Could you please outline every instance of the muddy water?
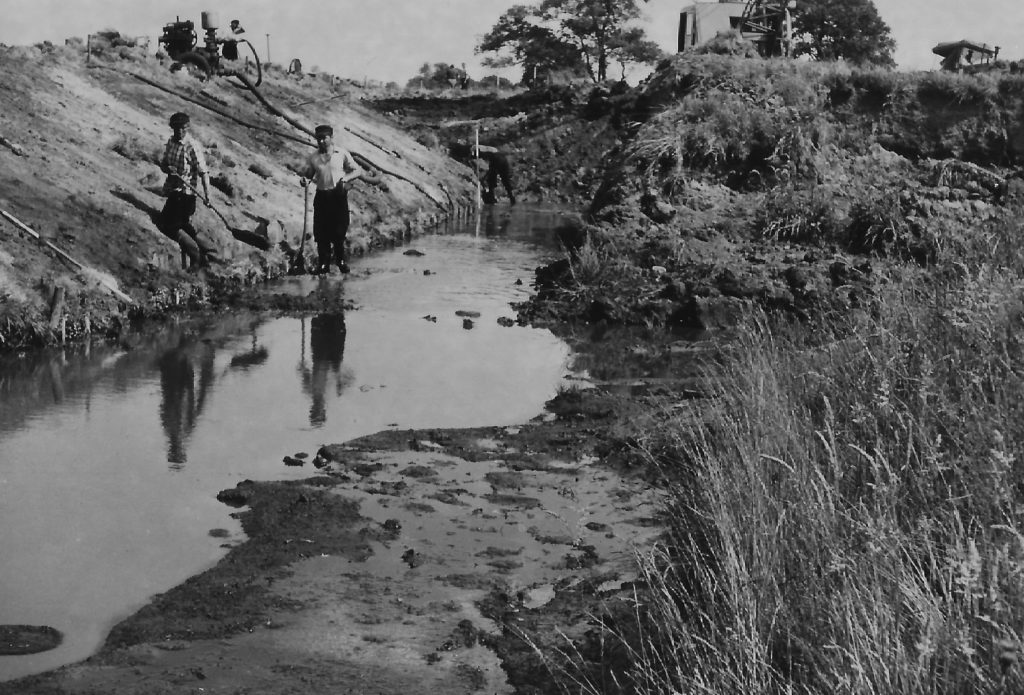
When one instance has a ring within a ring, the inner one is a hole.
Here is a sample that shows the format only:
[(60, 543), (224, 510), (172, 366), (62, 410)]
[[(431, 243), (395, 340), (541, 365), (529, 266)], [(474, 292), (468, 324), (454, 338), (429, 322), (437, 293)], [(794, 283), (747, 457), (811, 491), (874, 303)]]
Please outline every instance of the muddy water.
[(215, 500), (216, 493), (244, 479), (281, 479), (309, 477), (311, 468), (284, 465), (283, 457), (389, 428), (457, 427), (519, 423), (537, 415), (568, 373), (569, 349), (547, 331), (499, 324), (498, 318), (515, 316), (508, 303), (525, 298), (536, 264), (556, 254), (551, 229), (562, 220), (558, 212), (495, 208), (466, 228), (418, 238), (406, 246), (354, 261), (351, 277), (287, 279), (276, 291), (307, 294), (343, 292), (357, 309), (296, 319), (236, 315), (210, 324), (180, 324), (118, 347), (102, 346), (6, 360), (0, 371), (0, 624), (52, 625), (66, 634), (59, 648), (32, 656), (0, 656), (0, 681), (44, 670), (87, 657), (99, 646), (111, 626), (147, 600), (216, 562), (242, 534), (226, 508)]

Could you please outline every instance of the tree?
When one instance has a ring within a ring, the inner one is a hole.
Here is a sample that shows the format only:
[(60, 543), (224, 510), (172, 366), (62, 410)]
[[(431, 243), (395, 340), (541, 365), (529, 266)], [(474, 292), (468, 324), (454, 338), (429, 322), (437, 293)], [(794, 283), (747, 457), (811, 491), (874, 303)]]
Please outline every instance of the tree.
[(535, 73), (549, 74), (555, 71), (563, 71), (582, 76), (586, 74), (586, 69), (575, 46), (563, 41), (550, 29), (538, 23), (536, 16), (536, 8), (518, 5), (506, 11), (487, 35), (483, 37), (476, 49), (476, 53), (496, 53), (496, 57), (485, 57), (482, 62), (486, 66), (500, 68), (518, 65), (523, 66), (524, 82), (530, 82)]
[(625, 79), (626, 72), (629, 65), (636, 64), (653, 64), (663, 59), (663, 52), (654, 42), (644, 39), (644, 33), (642, 29), (634, 27), (625, 30), (618, 35), (613, 37), (609, 42), (609, 56), (620, 66), (620, 79)]
[(806, 55), (818, 60), (836, 60), (843, 59), (853, 63), (893, 67), (895, 63), (892, 56), (895, 46), (889, 26), (882, 20), (872, 0), (800, 0), (793, 17), (794, 56)]
[(637, 0), (542, 0), (539, 6), (517, 5), (506, 11), (489, 33), (485, 35), (476, 49), (477, 53), (505, 53), (497, 58), (485, 58), (485, 63), (496, 66), (523, 65), (525, 82), (534, 68), (563, 70), (567, 68), (598, 81), (607, 80), (609, 65), (616, 61), (621, 67), (623, 76), (629, 64), (654, 63), (662, 57), (661, 52), (654, 43), (646, 40), (642, 29), (628, 26), (630, 22), (639, 18), (641, 11)]

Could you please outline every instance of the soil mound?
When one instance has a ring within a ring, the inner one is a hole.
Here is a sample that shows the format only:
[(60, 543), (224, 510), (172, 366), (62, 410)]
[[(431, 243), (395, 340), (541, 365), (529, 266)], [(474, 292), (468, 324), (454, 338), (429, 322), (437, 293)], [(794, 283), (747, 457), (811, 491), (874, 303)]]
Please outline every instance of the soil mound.
[[(0, 252), (0, 344), (8, 347), (52, 341), (59, 324), (67, 340), (84, 331), (112, 330), (135, 315), (166, 308), (160, 301), (176, 285), (180, 296), (190, 296), (193, 285), (205, 283), (182, 272), (177, 245), (158, 231), (154, 220), (163, 205), (158, 159), (170, 132), (166, 120), (176, 110), (191, 114), (193, 136), (203, 145), (211, 172), (213, 211), (201, 207), (193, 219), (202, 236), (228, 263), (215, 271), (223, 281), (243, 284), (285, 271), (289, 254), (299, 247), (303, 228), (303, 193), (294, 169), (314, 144), (312, 138), (290, 124), (334, 123), (337, 144), (350, 150), (374, 176), (351, 191), (353, 222), (349, 238), (354, 253), (405, 237), (471, 204), (470, 171), (438, 150), (424, 146), (360, 102), (357, 88), (330, 75), (291, 75), (271, 66), (264, 69), (258, 96), (232, 78), (199, 79), (185, 71), (171, 72), (169, 61), (132, 46), (95, 45), (89, 56), (79, 40), (64, 46), (0, 47), (0, 103), (6, 116), (0, 130), (0, 209), (7, 213), (0, 222), (3, 243)], [(63, 323), (50, 326), (50, 303), (58, 286), (64, 292)], [(259, 234), (270, 248), (264, 251), (236, 240), (232, 228)], [(288, 119), (273, 115), (259, 99), (277, 107)]]

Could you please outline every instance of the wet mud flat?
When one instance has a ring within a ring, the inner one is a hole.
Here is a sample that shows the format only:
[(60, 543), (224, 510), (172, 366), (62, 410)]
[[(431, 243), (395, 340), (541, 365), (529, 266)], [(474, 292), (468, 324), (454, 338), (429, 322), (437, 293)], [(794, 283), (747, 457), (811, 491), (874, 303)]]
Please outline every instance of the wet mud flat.
[[(146, 607), (114, 627), (100, 653), (82, 663), (0, 685), (0, 693), (178, 693), (401, 692), (490, 693), (518, 691), (523, 677), (551, 682), (549, 676), (528, 663), (520, 626), (546, 613), (550, 628), (569, 631), (589, 620), (582, 604), (598, 605), (604, 596), (627, 590), (634, 576), (634, 550), (649, 545), (658, 533), (659, 494), (642, 473), (614, 469), (599, 455), (607, 426), (618, 416), (617, 399), (592, 389), (560, 396), (561, 407), (521, 426), (449, 430), (392, 430), (288, 457), (287, 464), (309, 467), (310, 477), (299, 481), (243, 482), (217, 496), (234, 507), (248, 538), (234, 545), (221, 563), (152, 600)], [(518, 669), (507, 670), (498, 654), (516, 657)]]

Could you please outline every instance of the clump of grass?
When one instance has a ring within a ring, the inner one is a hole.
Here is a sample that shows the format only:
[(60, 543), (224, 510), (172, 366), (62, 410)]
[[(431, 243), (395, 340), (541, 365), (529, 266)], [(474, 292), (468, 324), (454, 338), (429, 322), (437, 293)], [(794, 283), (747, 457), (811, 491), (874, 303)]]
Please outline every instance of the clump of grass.
[(265, 164), (261, 162), (253, 162), (248, 168), (251, 172), (263, 179), (269, 179), (273, 177), (273, 171)]
[(871, 254), (914, 261), (922, 265), (933, 264), (939, 257), (939, 241), (906, 209), (898, 192), (890, 191), (876, 197), (870, 196), (858, 199), (851, 208), (849, 221), (845, 233), (845, 244), (852, 253)]
[(141, 161), (158, 164), (161, 154), (148, 143), (143, 143), (136, 135), (121, 134), (110, 147), (116, 153), (130, 161)]
[(581, 288), (599, 284), (607, 266), (608, 254), (601, 252), (590, 234), (587, 234), (582, 245), (578, 247), (569, 259), (570, 265), (570, 270), (574, 283)]
[(841, 223), (836, 213), (833, 201), (827, 196), (815, 188), (808, 191), (792, 188), (784, 188), (777, 191), (766, 194), (764, 202), (757, 215), (755, 225), (762, 237), (777, 241), (786, 241), (802, 243), (822, 243), (835, 240), (840, 235)]

